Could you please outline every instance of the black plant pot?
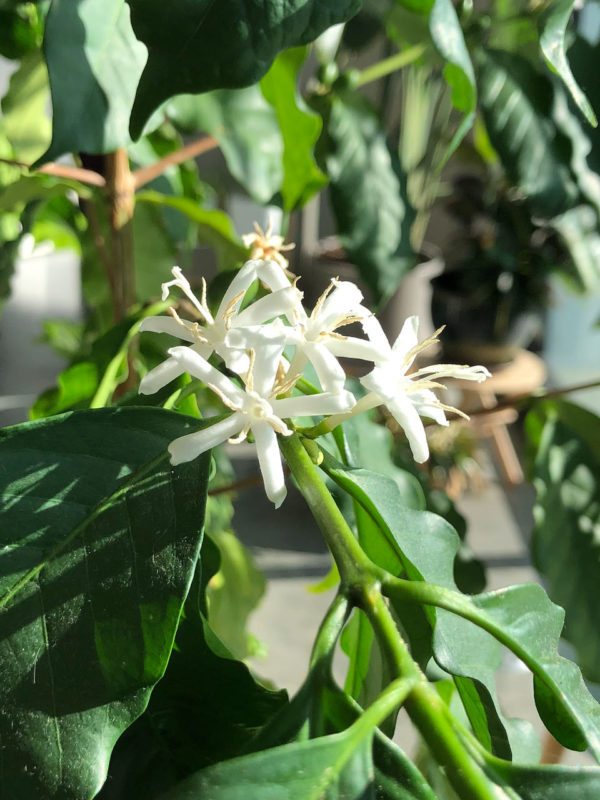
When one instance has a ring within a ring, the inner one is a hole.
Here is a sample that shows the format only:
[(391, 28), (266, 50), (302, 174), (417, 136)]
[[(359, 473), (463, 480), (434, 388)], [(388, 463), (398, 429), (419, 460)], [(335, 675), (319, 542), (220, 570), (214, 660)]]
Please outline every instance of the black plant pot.
[(489, 366), (510, 362), (520, 349), (528, 346), (540, 329), (542, 315), (529, 307), (521, 292), (511, 291), (503, 292), (491, 281), (463, 288), (470, 276), (463, 275), (458, 279), (458, 271), (444, 273), (432, 280), (432, 318), (436, 328), (445, 325), (442, 340), (445, 355), (454, 360), (469, 363), (479, 362)]

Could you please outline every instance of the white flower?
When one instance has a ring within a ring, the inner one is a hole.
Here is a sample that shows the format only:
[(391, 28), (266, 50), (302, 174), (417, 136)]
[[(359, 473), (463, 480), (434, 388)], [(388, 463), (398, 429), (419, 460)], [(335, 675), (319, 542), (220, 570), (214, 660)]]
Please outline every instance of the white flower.
[[(292, 319), (296, 308), (301, 303), (302, 295), (289, 281), (272, 261), (248, 261), (234, 277), (221, 302), (214, 318), (209, 310), (206, 299), (206, 282), (202, 279), (202, 295), (200, 301), (194, 294), (189, 283), (178, 266), (173, 268), (174, 280), (162, 284), (163, 301), (167, 299), (171, 285), (179, 287), (191, 302), (201, 319), (201, 324), (181, 319), (174, 309), (169, 309), (171, 317), (148, 317), (141, 322), (140, 331), (167, 333), (190, 343), (194, 351), (204, 358), (209, 358), (212, 352), (217, 352), (225, 362), (228, 368), (239, 374), (244, 374), (248, 369), (249, 363), (247, 349), (256, 345), (265, 328), (264, 322), (284, 314)], [(153, 394), (183, 372), (180, 362), (171, 358), (162, 363), (144, 376), (140, 386), (140, 393)], [(243, 310), (239, 310), (246, 292), (256, 278), (262, 280), (272, 291)], [(236, 328), (244, 332), (243, 336), (235, 335)], [(279, 322), (280, 331), (284, 325)]]
[(243, 234), (242, 239), (245, 247), (251, 248), (250, 259), (265, 259), (275, 262), (286, 274), (291, 275), (287, 270), (289, 262), (282, 254), (282, 252), (291, 250), (296, 246), (293, 243), (285, 245), (283, 237), (272, 233), (272, 220), (269, 219), (267, 230), (263, 231), (257, 222), (254, 223), (255, 233)]
[(274, 385), (283, 343), (273, 341), (270, 348), (265, 346), (252, 358), (246, 381), (246, 389), (241, 388), (211, 365), (193, 349), (183, 346), (173, 348), (169, 352), (172, 359), (179, 362), (182, 370), (204, 381), (233, 412), (229, 417), (197, 432), (176, 439), (169, 446), (172, 464), (177, 464), (194, 459), (202, 453), (227, 440), (237, 443), (244, 440), (251, 431), (255, 442), (258, 459), (267, 495), (276, 507), (280, 506), (286, 495), (284, 476), (276, 434), (288, 436), (293, 433), (283, 419), (297, 416), (331, 414), (346, 411), (354, 405), (355, 399), (349, 392), (331, 393), (276, 399), (278, 388)]
[[(374, 369), (360, 380), (369, 393), (359, 400), (353, 410), (352, 414), (384, 404), (405, 432), (415, 461), (423, 463), (429, 456), (428, 444), (421, 416), (429, 417), (439, 424), (448, 425), (444, 411), (450, 411), (466, 417), (462, 412), (439, 401), (432, 389), (446, 388), (438, 382), (440, 378), (450, 377), (480, 382), (491, 375), (485, 367), (448, 364), (438, 364), (426, 366), (411, 374), (407, 374), (419, 352), (435, 342), (442, 328), (419, 344), (417, 338), (418, 318), (414, 316), (407, 319), (398, 337), (391, 348), (380, 325), (374, 317), (366, 318), (363, 325), (372, 343), (378, 351)], [(343, 420), (333, 417), (328, 422), (332, 426)]]
[(295, 345), (295, 351), (288, 373), (292, 377), (300, 374), (309, 360), (315, 369), (321, 385), (325, 391), (339, 391), (344, 387), (345, 373), (335, 356), (374, 360), (377, 355), (376, 348), (367, 340), (341, 335), (336, 331), (341, 327), (363, 319), (371, 313), (361, 304), (363, 296), (357, 286), (350, 282), (332, 279), (330, 284), (318, 300), (309, 317), (300, 304), (296, 309), (296, 324), (294, 329), (289, 335), (289, 341)]

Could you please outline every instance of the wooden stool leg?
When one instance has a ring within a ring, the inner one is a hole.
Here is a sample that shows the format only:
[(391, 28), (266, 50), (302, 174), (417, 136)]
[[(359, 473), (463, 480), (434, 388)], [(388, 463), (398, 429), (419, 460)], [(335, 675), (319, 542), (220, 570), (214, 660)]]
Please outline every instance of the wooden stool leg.
[[(505, 481), (510, 485), (514, 486), (522, 483), (524, 479), (524, 475), (507, 427), (504, 424), (494, 425), (490, 432), (503, 474)], [(477, 393), (483, 407), (487, 409), (492, 409), (496, 406), (497, 402), (495, 395), (478, 388)]]

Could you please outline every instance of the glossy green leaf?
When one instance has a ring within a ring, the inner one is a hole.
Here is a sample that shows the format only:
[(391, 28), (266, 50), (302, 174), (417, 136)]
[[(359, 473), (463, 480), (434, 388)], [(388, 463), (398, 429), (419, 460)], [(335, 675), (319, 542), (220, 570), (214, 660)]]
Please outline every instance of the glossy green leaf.
[(219, 572), (213, 577), (209, 587), (208, 621), (211, 627), (235, 657), (241, 659), (254, 655), (256, 642), (246, 629), (248, 618), (257, 607), (264, 596), (266, 585), (264, 576), (255, 564), (250, 551), (243, 545), (232, 531), (222, 529), (211, 533), (212, 538), (219, 550), (221, 560)]
[(289, 744), (218, 764), (190, 777), (164, 796), (164, 800), (190, 800), (204, 796), (214, 800), (263, 800), (280, 796), (283, 788), (287, 800), (317, 800), (321, 798), (345, 800), (360, 800), (370, 796), (370, 788), (373, 783), (373, 770), (371, 754), (371, 736), (360, 729), (352, 729), (312, 740)]
[(73, 0), (67, 2), (53, 1), (47, 18), (44, 37), (44, 52), (49, 73), (53, 111), (52, 143), (39, 162), (51, 161), (67, 152), (108, 153), (129, 143), (128, 124), (136, 90), (147, 56), (146, 47), (137, 40), (131, 28), (129, 6), (122, 0)]
[(434, 3), (434, 0), (396, 0), (398, 4), (412, 12), (424, 14), (429, 13)]
[[(494, 674), (501, 662), (501, 647), (490, 635), (459, 619), (428, 609), (425, 616), (419, 607), (401, 602), (396, 605), (396, 610), (410, 640), (414, 656), (424, 667), (432, 652), (442, 668), (456, 676), (456, 683), (475, 733), (483, 745), (494, 752), (521, 760), (532, 757), (536, 750), (532, 732), (521, 720), (505, 720), (500, 711), (496, 694)], [(362, 469), (343, 469), (325, 460), (325, 466), (329, 475), (356, 499), (374, 521), (380, 534), (395, 551), (407, 578), (413, 581), (426, 581), (455, 589), (453, 566), (459, 544), (458, 535), (446, 521), (429, 512), (415, 511), (404, 507), (397, 488), (391, 480)], [(363, 545), (368, 555), (379, 545), (371, 541)], [(451, 647), (441, 646), (445, 641), (453, 643)], [(430, 629), (434, 630), (432, 641)]]
[[(379, 643), (375, 637), (371, 626), (365, 614), (357, 608), (344, 630), (340, 640), (341, 646), (349, 661), (344, 690), (351, 697), (363, 708), (369, 706), (394, 678), (394, 673)], [(393, 715), (380, 726), (388, 735), (392, 736), (395, 724), (395, 715)]]
[[(373, 747), (374, 774), (377, 800), (437, 800), (437, 799), (421, 772), (401, 749), (379, 730), (375, 730)], [(327, 687), (323, 700), (324, 709), (329, 725), (336, 731), (345, 729), (359, 716), (360, 708), (345, 694), (336, 688)]]
[(333, 94), (325, 98), (313, 98), (313, 105), (321, 111), (324, 119), (324, 128), (318, 147), (318, 156), (320, 164), (330, 179), (330, 196), (341, 242), (351, 262), (355, 264), (362, 278), (372, 291), (374, 300), (378, 303), (391, 296), (408, 270), (413, 266), (416, 260), (410, 245), (409, 236), (412, 215), (404, 195), (404, 178), (400, 174), (398, 164), (387, 145), (386, 136), (380, 120), (366, 99), (358, 93), (348, 92), (342, 95)]
[(436, 48), (445, 60), (444, 75), (452, 90), (452, 102), (457, 109), (467, 114), (474, 110), (476, 101), (475, 77), (473, 67), (455, 8), (450, 0), (434, 0), (429, 13), (429, 27), (431, 36)]
[(592, 767), (572, 767), (553, 765), (536, 766), (517, 765), (487, 756), (485, 758), (490, 773), (496, 781), (502, 780), (502, 785), (516, 791), (520, 800), (596, 800), (600, 795), (600, 768)]
[(39, 49), (42, 40), (44, 11), (41, 2), (39, 5), (29, 2), (15, 0), (14, 2), (3, 2), (0, 6), (0, 54), (9, 59), (20, 59), (26, 57), (31, 50)]
[(276, 113), (266, 100), (257, 85), (242, 89), (222, 89), (198, 95), (181, 95), (168, 102), (165, 111), (169, 118), (178, 129), (187, 134), (205, 132), (217, 139), (231, 173), (258, 203), (266, 203), (281, 189), (283, 178), (283, 144)]
[(558, 646), (564, 619), (564, 610), (552, 603), (539, 584), (527, 584), (510, 587), (491, 593), (468, 597), (439, 586), (411, 584), (411, 588), (399, 587), (397, 595), (405, 594), (428, 604), (445, 609), (439, 612), (440, 620), (455, 616), (450, 624), (436, 625), (436, 655), (443, 664), (469, 632), (456, 622), (459, 617), (488, 632), (519, 657), (534, 675), (535, 700), (540, 715), (546, 726), (557, 740), (570, 749), (581, 750), (589, 747), (596, 759), (600, 761), (600, 706), (588, 691), (577, 665), (558, 655)]
[(600, 263), (597, 256), (600, 251), (600, 231), (597, 212), (591, 205), (583, 204), (574, 207), (550, 220), (551, 226), (559, 233), (565, 244), (572, 259), (582, 286), (589, 291), (597, 290), (600, 279)]
[(47, 149), (51, 136), (51, 124), (47, 109), (49, 94), (48, 72), (40, 50), (33, 50), (24, 57), (18, 69), (11, 75), (8, 91), (1, 101), (2, 113), (0, 128), (12, 145), (15, 159), (31, 164)]
[(117, 386), (127, 377), (128, 371), (127, 355), (130, 344), (137, 333), (142, 319), (161, 312), (167, 305), (160, 303), (153, 306), (139, 309), (93, 341), (88, 352), (64, 370), (57, 378), (57, 386), (47, 390), (37, 399), (30, 411), (30, 418), (33, 420), (51, 416), (69, 410), (75, 410), (87, 408), (97, 408), (108, 405)]
[(109, 756), (117, 738), (144, 710), (152, 689), (166, 668), (185, 596), (193, 576), (200, 545), (209, 456), (173, 469), (168, 462), (167, 443), (197, 427), (198, 422), (158, 409), (113, 409), (72, 413), (0, 431), (1, 476), (0, 619), (0, 661), (3, 680), (0, 689), (0, 744), (3, 754), (0, 794), (12, 800), (45, 800), (49, 797), (89, 800), (98, 792), (105, 778)]
[(136, 203), (133, 220), (133, 233), (134, 259), (136, 275), (136, 294), (139, 302), (144, 302), (151, 298), (158, 298), (161, 284), (171, 278), (171, 269), (178, 261), (178, 252), (175, 241), (171, 238), (165, 219), (161, 216), (161, 208), (145, 203)]
[(544, 578), (550, 597), (567, 611), (563, 635), (576, 647), (580, 668), (591, 681), (600, 682), (600, 611), (597, 600), (600, 581), (600, 489), (598, 482), (600, 471), (600, 418), (591, 412), (567, 403), (544, 403), (531, 413), (527, 428), (532, 429), (533, 417), (543, 426), (532, 467), (533, 481), (537, 495), (534, 511), (535, 523), (531, 545), (535, 565)]
[(86, 199), (90, 197), (92, 193), (89, 187), (75, 180), (59, 178), (41, 173), (23, 174), (19, 178), (5, 187), (0, 195), (0, 212), (14, 210), (20, 213), (27, 204), (48, 200), (54, 197), (63, 196), (71, 192), (75, 192), (81, 197)]
[[(324, 721), (327, 731), (337, 733), (345, 731), (359, 716), (362, 709), (346, 694), (332, 684), (315, 686), (316, 672), (312, 671), (305, 682), (287, 706), (283, 707), (267, 726), (262, 730), (250, 745), (253, 751), (263, 750), (287, 743), (304, 735), (313, 711)], [(404, 752), (377, 728), (374, 737), (372, 754), (375, 797), (379, 800), (437, 800), (420, 772)]]
[(180, 93), (200, 93), (215, 89), (244, 87), (258, 82), (267, 71), (278, 53), (288, 48), (308, 44), (329, 27), (347, 19), (360, 9), (360, 0), (293, 0), (283, 3), (278, 0), (218, 0), (172, 0), (167, 7), (161, 0), (128, 0), (132, 13), (132, 23), (137, 37), (148, 46), (148, 61), (140, 81), (131, 122), (134, 138), (138, 136), (150, 114), (166, 99)]
[[(473, 593), (482, 591), (486, 586), (485, 570), (481, 561), (473, 557), (466, 541), (466, 520), (457, 510), (455, 505), (445, 492), (431, 488), (427, 475), (416, 468), (411, 456), (409, 461), (396, 463), (392, 457), (394, 442), (393, 436), (385, 426), (374, 422), (368, 413), (355, 416), (343, 424), (344, 442), (344, 458), (349, 465), (362, 467), (391, 477), (397, 484), (404, 506), (417, 510), (429, 510), (441, 516), (451, 524), (459, 535), (461, 542), (454, 566), (455, 580), (461, 591)], [(393, 572), (394, 559), (387, 562), (386, 568)]]
[(201, 575), (197, 574), (184, 609), (184, 614), (177, 633), (176, 644), (165, 674), (153, 692), (147, 710), (121, 737), (113, 753), (107, 783), (97, 800), (152, 800), (163, 796), (164, 792), (198, 769), (242, 753), (245, 747), (277, 712), (287, 704), (287, 694), (266, 689), (254, 680), (245, 664), (234, 659), (208, 625), (204, 615), (206, 586), (218, 568), (219, 552), (209, 539), (205, 538), (202, 547)]
[(592, 126), (597, 126), (596, 116), (587, 98), (575, 79), (568, 62), (566, 51), (566, 43), (565, 39), (569, 22), (574, 9), (574, 0), (554, 0), (545, 9), (539, 20), (540, 47), (548, 65), (556, 71), (565, 84), (575, 102)]
[(424, 510), (426, 506), (426, 500), (423, 488), (415, 476), (397, 465), (392, 458), (393, 437), (389, 430), (383, 425), (376, 423), (366, 412), (352, 418), (343, 424), (343, 428), (345, 443), (345, 456), (350, 466), (360, 466), (365, 469), (390, 477), (396, 484), (399, 490), (403, 506), (417, 510)]
[(519, 55), (481, 49), (477, 54), (479, 97), (481, 109), (490, 140), (511, 180), (524, 192), (534, 212), (546, 217), (553, 217), (568, 210), (579, 194), (568, 167), (569, 149), (562, 147), (560, 138), (551, 121), (553, 95), (551, 83)]
[(313, 151), (322, 127), (322, 120), (308, 109), (298, 90), (298, 75), (305, 61), (307, 53), (306, 48), (296, 48), (280, 54), (259, 84), (265, 98), (274, 107), (283, 140), (283, 179), (281, 190), (284, 210), (289, 211), (302, 206), (325, 185), (327, 179), (317, 166)]
[(154, 191), (149, 190), (141, 192), (136, 196), (138, 202), (151, 203), (162, 205), (178, 210), (196, 223), (198, 227), (198, 237), (201, 242), (208, 244), (214, 248), (220, 265), (225, 268), (229, 268), (238, 262), (244, 261), (248, 256), (248, 251), (235, 231), (231, 219), (223, 212), (219, 210), (202, 208), (194, 201), (188, 198), (166, 196)]

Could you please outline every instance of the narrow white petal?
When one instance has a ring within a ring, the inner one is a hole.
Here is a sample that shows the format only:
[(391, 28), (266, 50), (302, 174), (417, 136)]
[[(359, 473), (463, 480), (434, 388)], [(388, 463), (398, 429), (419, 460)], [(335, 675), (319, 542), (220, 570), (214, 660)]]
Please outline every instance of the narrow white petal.
[(306, 356), (312, 364), (317, 374), (322, 389), (326, 392), (338, 392), (342, 390), (344, 385), (346, 376), (344, 370), (335, 357), (324, 344), (318, 343), (307, 343), (304, 348), (304, 352)]
[(235, 404), (242, 404), (246, 394), (228, 378), (211, 365), (200, 355), (191, 348), (182, 346), (169, 349), (169, 354), (181, 364), (181, 371), (187, 372), (194, 377), (201, 379), (207, 384), (214, 386), (226, 397)]
[(215, 350), (221, 357), (225, 363), (227, 368), (238, 375), (242, 376), (246, 374), (250, 365), (250, 360), (248, 354), (244, 349), (228, 348), (224, 346), (220, 346)]
[(286, 374), (288, 378), (296, 377), (301, 375), (308, 360), (305, 351), (302, 346), (298, 344), (295, 348), (293, 356)]
[(139, 331), (144, 332), (167, 333), (177, 338), (182, 339), (188, 342), (192, 342), (196, 341), (195, 337), (182, 325), (175, 319), (169, 316), (151, 316), (143, 319), (140, 324)]
[(379, 322), (375, 316), (371, 315), (361, 320), (361, 324), (365, 333), (369, 340), (375, 347), (379, 354), (378, 361), (384, 361), (391, 357), (392, 351), (387, 338)]
[(355, 284), (348, 281), (335, 281), (335, 287), (325, 299), (318, 313), (317, 318), (320, 326), (322, 330), (331, 330), (340, 317), (349, 316), (354, 313), (354, 309), (359, 307), (363, 298), (362, 293)]
[(417, 336), (419, 324), (419, 320), (417, 316), (411, 316), (406, 319), (400, 332), (393, 345), (392, 349), (396, 358), (402, 360), (408, 351), (415, 347), (418, 343), (418, 338)]
[(168, 448), (171, 458), (171, 463), (175, 465), (192, 460), (208, 450), (220, 444), (241, 431), (245, 423), (244, 415), (236, 412), (227, 418), (196, 432), (180, 437), (169, 444)]
[(289, 280), (279, 265), (270, 260), (257, 261), (257, 275), (264, 284), (273, 292), (285, 288), (291, 284)]
[(267, 496), (277, 508), (281, 505), (287, 493), (285, 485), (284, 475), (279, 448), (275, 431), (266, 423), (257, 422), (251, 427), (256, 442), (257, 454)]
[(348, 411), (354, 407), (356, 401), (352, 393), (346, 391), (342, 392), (290, 397), (277, 400), (273, 400), (271, 404), (275, 413), (281, 418), (304, 416), (336, 414)]
[(255, 349), (255, 359), (253, 371), (254, 391), (263, 397), (267, 397), (271, 394), (280, 360), (285, 344), (276, 327), (264, 326), (261, 338)]
[(234, 321), (234, 325), (249, 326), (257, 325), (284, 314), (289, 315), (293, 314), (294, 309), (298, 307), (301, 302), (303, 296), (300, 291), (290, 286), (267, 295), (254, 302), (238, 314)]
[(427, 440), (423, 423), (416, 409), (408, 397), (396, 397), (393, 401), (387, 403), (388, 409), (403, 429), (406, 435), (410, 445), (413, 457), (417, 463), (421, 463), (427, 460), (429, 453)]
[(141, 380), (139, 390), (139, 394), (153, 394), (161, 389), (173, 380), (183, 374), (186, 370), (177, 359), (169, 358), (148, 372)]
[(360, 383), (370, 392), (377, 394), (386, 402), (394, 398), (401, 389), (403, 375), (396, 375), (390, 364), (379, 367), (376, 367), (366, 375), (360, 378)]
[[(259, 262), (255, 261), (247, 261), (234, 276), (225, 293), (222, 299), (217, 312), (217, 319), (221, 319), (227, 310), (234, 298), (242, 292), (245, 293), (257, 276), (257, 266)], [(243, 294), (236, 304), (237, 308), (243, 300)]]
[(433, 420), (438, 424), (445, 426), (449, 424), (445, 416), (444, 409), (439, 407), (438, 399), (432, 390), (422, 390), (421, 391), (410, 393), (409, 398), (415, 406), (419, 415), (428, 417)]
[(353, 358), (375, 362), (379, 360), (381, 356), (381, 352), (373, 342), (355, 337), (345, 337), (343, 340), (336, 337), (325, 337), (320, 341), (332, 353), (338, 357)]

